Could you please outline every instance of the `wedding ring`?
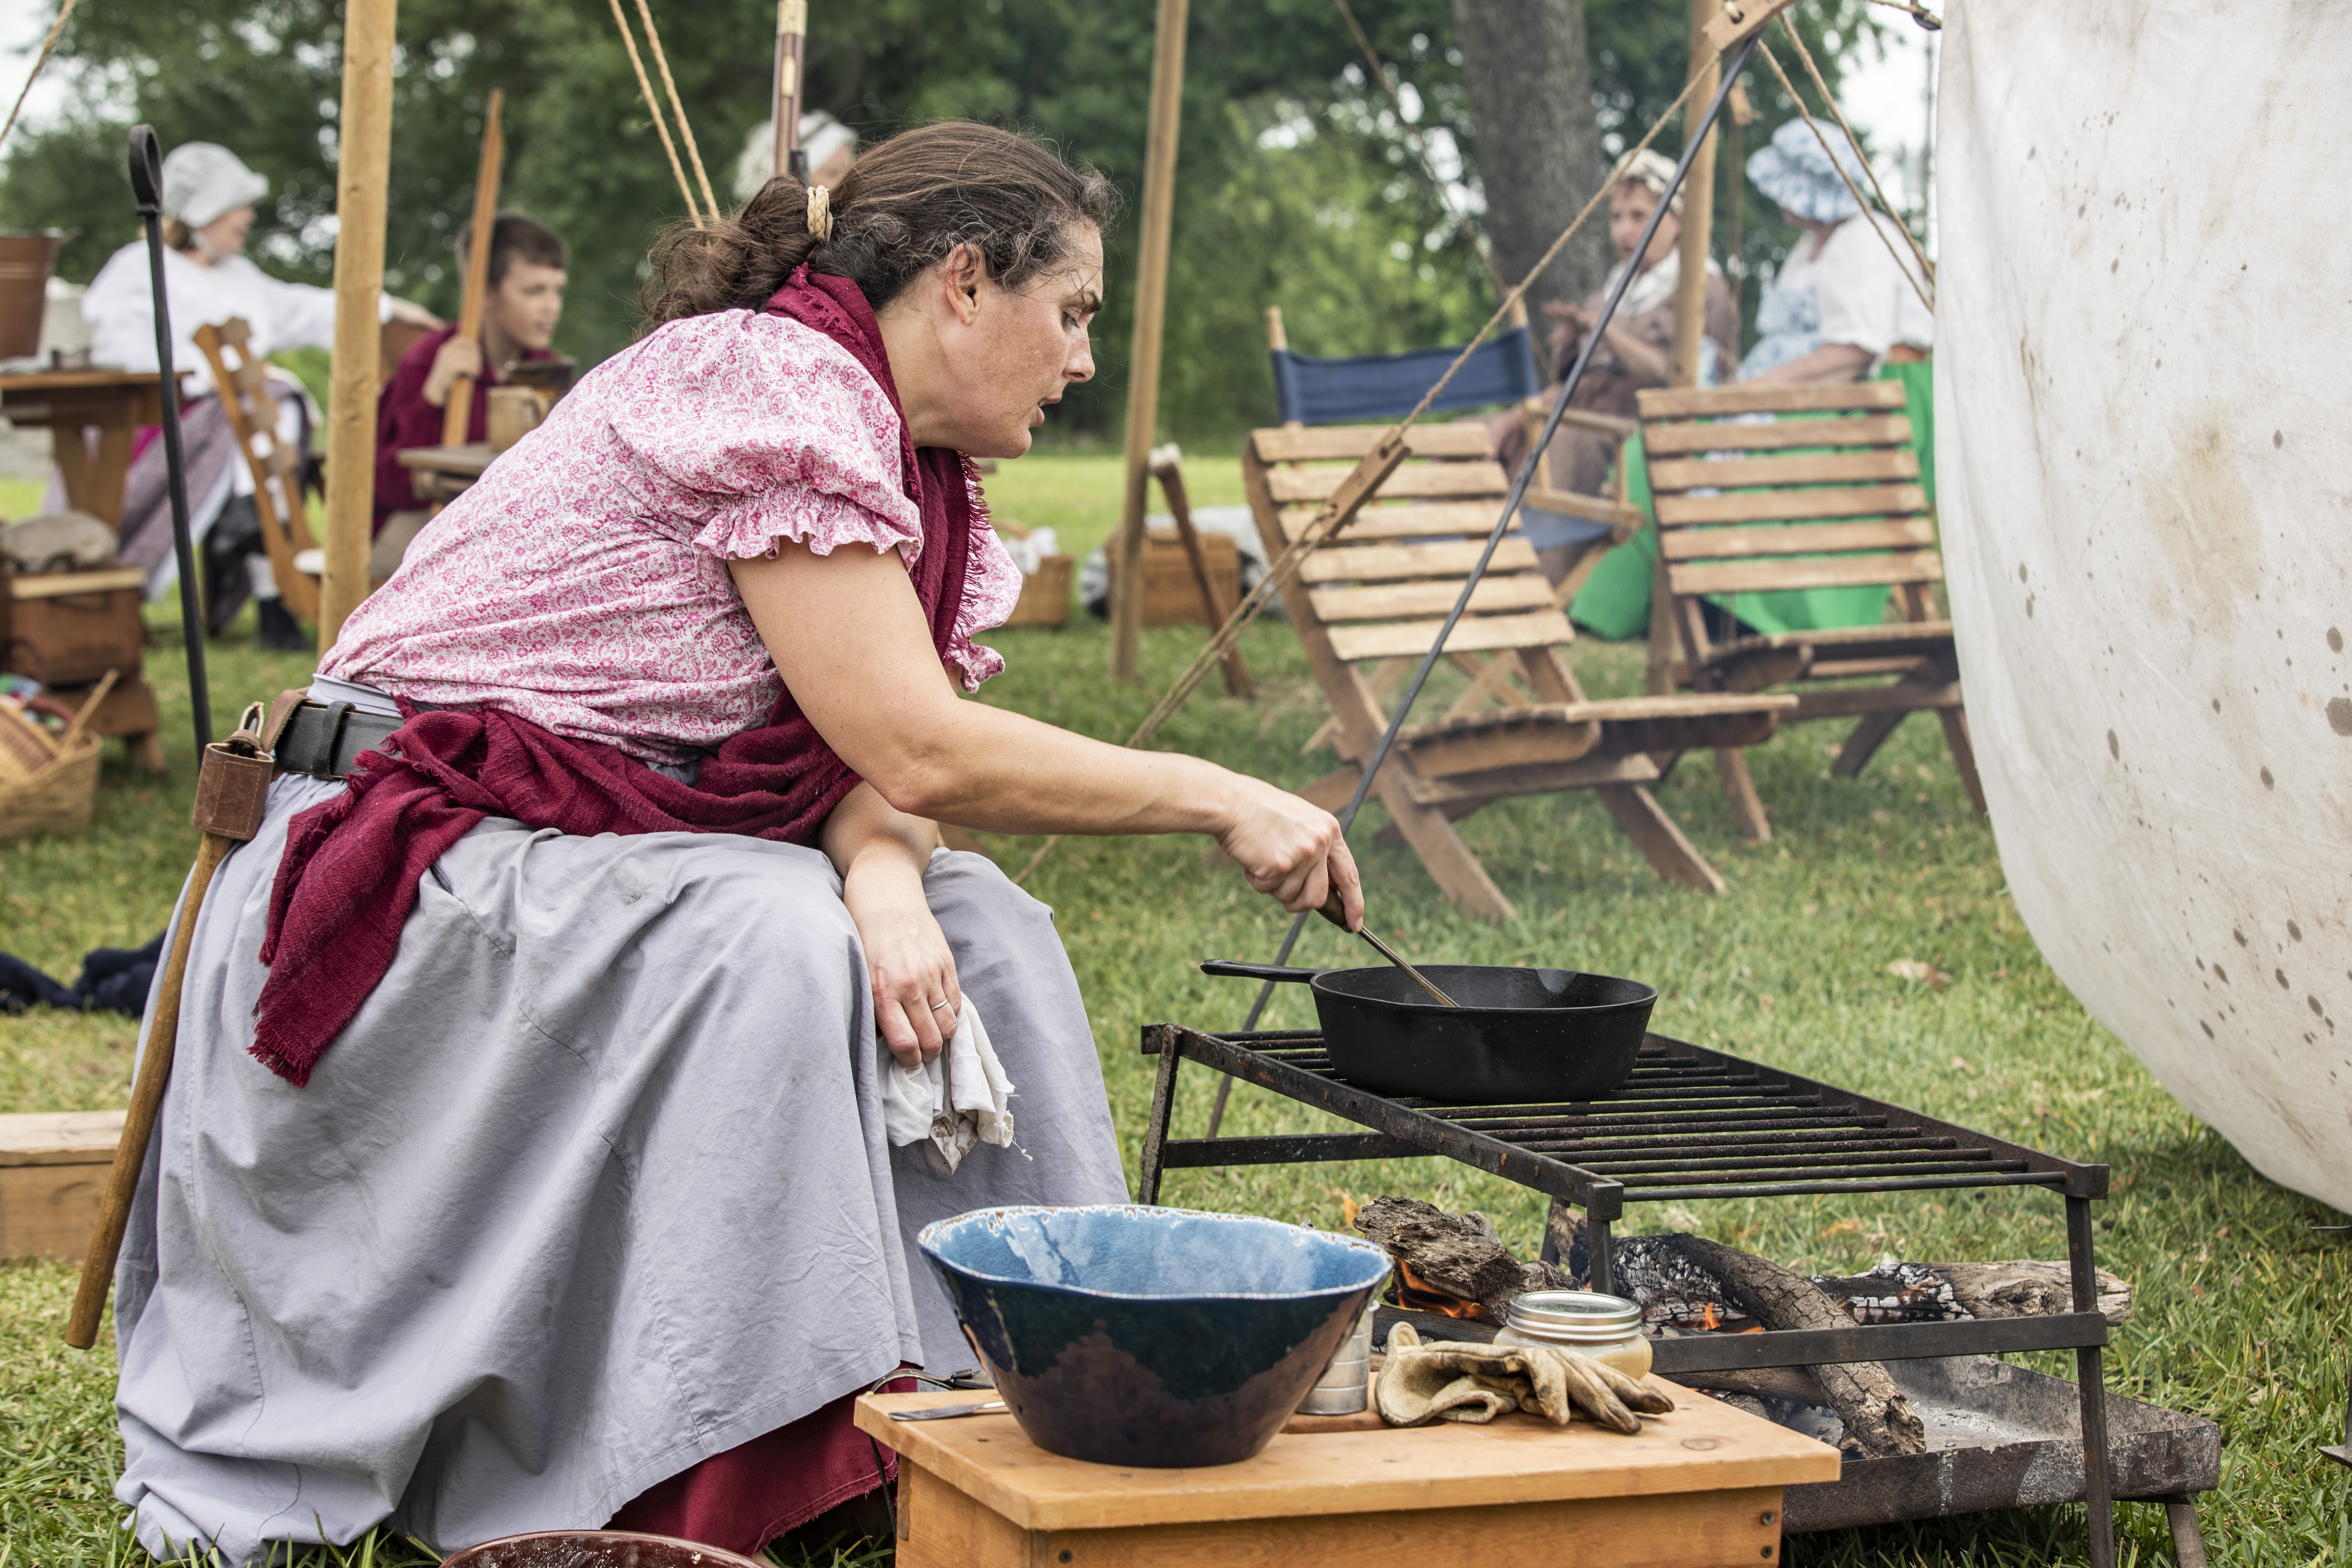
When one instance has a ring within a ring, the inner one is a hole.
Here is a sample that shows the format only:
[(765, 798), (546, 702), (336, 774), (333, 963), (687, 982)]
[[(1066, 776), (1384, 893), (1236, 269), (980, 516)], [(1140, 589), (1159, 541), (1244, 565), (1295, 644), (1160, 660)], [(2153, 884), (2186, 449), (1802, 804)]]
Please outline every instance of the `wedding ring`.
[(943, 1001), (930, 1005), (930, 1010), (939, 1010), (950, 1008), (951, 1004)]

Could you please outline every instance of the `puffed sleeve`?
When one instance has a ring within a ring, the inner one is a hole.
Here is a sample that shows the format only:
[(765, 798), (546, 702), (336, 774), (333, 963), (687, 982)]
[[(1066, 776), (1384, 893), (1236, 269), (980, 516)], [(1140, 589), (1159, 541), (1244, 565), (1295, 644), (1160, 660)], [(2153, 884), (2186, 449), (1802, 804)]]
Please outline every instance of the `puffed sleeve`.
[(828, 338), (795, 321), (737, 310), (672, 322), (653, 334), (634, 356), (626, 394), (614, 398), (614, 431), (649, 473), (693, 499), (691, 543), (721, 560), (772, 556), (788, 541), (824, 555), (845, 545), (901, 550), (911, 563), (922, 544), (919, 512), (902, 487), (900, 421), (888, 398), (857, 362)]
[(1899, 265), (1887, 242), (1899, 249), (1904, 246), (1900, 235), (1875, 233), (1867, 216), (1842, 224), (1825, 248), (1816, 275), (1821, 343), (1856, 345), (1876, 357), (1885, 354), (1895, 342), (1906, 341), (1907, 326), (1900, 297), (1912, 291), (1905, 265)]

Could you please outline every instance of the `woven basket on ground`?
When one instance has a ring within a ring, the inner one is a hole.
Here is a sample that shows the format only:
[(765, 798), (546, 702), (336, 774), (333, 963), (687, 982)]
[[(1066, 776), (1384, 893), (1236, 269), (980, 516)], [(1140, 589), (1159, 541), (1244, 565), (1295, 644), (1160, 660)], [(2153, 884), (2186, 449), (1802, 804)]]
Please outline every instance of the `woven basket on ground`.
[[(85, 730), (79, 718), (61, 739), (53, 740), (44, 730), (12, 708), (0, 704), (0, 842), (40, 833), (68, 834), (86, 827), (91, 817), (102, 750), (101, 739)], [(111, 670), (80, 710), (84, 716), (95, 710), (117, 679)]]

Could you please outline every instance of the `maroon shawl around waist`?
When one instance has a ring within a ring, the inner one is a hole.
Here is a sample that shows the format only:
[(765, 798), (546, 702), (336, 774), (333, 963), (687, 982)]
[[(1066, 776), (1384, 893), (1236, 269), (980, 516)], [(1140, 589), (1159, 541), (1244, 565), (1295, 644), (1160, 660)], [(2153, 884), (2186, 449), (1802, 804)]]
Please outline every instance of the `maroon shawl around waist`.
[[(733, 735), (702, 763), (696, 784), (681, 784), (605, 744), (569, 738), (501, 710), (419, 710), (404, 701), (404, 725), (361, 758), (345, 792), (294, 818), (276, 877), (261, 961), (271, 969), (259, 995), (254, 1056), (299, 1086), (390, 968), (422, 876), (458, 838), (488, 816), (574, 835), (688, 832), (734, 833), (800, 844), (814, 842), (828, 815), (859, 781), (785, 691), (768, 726)], [(912, 447), (874, 312), (854, 281), (796, 269), (766, 307), (828, 335), (859, 361), (901, 412), (904, 487), (919, 510), (924, 544), (909, 573), (943, 663), (962, 597), (972, 510), (962, 462), (951, 450)]]

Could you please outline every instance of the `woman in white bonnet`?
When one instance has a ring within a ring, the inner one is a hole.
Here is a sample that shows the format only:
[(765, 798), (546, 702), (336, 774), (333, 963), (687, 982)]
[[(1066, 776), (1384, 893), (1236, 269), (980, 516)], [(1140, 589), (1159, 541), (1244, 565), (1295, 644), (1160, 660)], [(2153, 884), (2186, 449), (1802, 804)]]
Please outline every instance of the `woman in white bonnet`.
[[(176, 369), (194, 373), (184, 392), (211, 392), (209, 369), (192, 335), (197, 328), (242, 318), (251, 331), (250, 348), (258, 358), (288, 349), (331, 347), (335, 300), (332, 289), (272, 279), (242, 252), (268, 182), (223, 145), (195, 141), (176, 146), (163, 163), (164, 268)], [(205, 552), (208, 625), (217, 632), (250, 591), (260, 602), (260, 637), (265, 647), (299, 649), (311, 645), (278, 598), (251, 508), (252, 483), (215, 408), (188, 409), (191, 523), (200, 544), (226, 520), (220, 539)], [(95, 363), (136, 371), (158, 370), (149, 263), (143, 241), (135, 240), (118, 250), (100, 269), (80, 301)], [(131, 465), (122, 530), (123, 559), (148, 568), (150, 598), (164, 595), (177, 580), (163, 500), (161, 444), (149, 441)], [(294, 378), (278, 372), (282, 435), (298, 451), (307, 447), (308, 421), (315, 417)], [(385, 296), (379, 315), (437, 328), (439, 320), (420, 307)]]

